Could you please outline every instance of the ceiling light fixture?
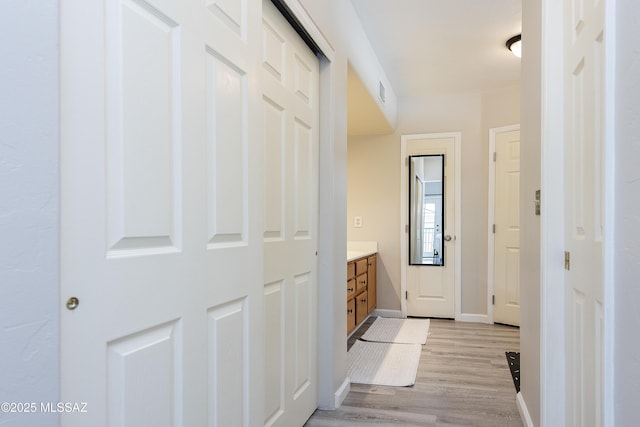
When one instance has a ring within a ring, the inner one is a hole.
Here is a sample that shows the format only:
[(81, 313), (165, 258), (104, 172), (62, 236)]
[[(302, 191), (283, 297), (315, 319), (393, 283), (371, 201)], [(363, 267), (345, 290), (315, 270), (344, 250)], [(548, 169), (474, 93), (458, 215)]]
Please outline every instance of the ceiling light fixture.
[(521, 38), (521, 34), (512, 37), (506, 42), (506, 46), (516, 57), (521, 58), (521, 51), (522, 45)]

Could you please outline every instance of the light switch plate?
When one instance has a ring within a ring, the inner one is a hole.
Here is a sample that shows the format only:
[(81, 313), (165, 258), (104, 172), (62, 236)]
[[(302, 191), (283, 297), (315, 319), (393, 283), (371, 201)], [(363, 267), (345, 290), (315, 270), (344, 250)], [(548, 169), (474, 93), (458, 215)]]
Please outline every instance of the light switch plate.
[(363, 227), (362, 226), (362, 217), (360, 216), (355, 216), (354, 219), (354, 227), (359, 228)]

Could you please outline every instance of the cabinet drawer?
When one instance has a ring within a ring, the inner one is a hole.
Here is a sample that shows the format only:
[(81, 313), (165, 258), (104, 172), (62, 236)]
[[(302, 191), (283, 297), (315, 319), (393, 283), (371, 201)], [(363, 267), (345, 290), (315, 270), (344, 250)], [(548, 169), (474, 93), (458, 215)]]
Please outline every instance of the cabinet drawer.
[(362, 259), (355, 261), (356, 265), (356, 275), (360, 275), (367, 272), (368, 259), (364, 258), (366, 259)]
[(354, 299), (350, 299), (347, 303), (347, 334), (351, 333), (355, 327), (356, 325), (356, 300)]
[(351, 298), (355, 293), (356, 291), (356, 280), (357, 279), (353, 278), (347, 281), (347, 299)]
[(363, 289), (367, 288), (367, 273), (365, 273), (357, 276), (356, 280), (357, 284), (356, 288), (356, 292), (358, 292)]
[(350, 262), (347, 266), (347, 279), (355, 278), (355, 264), (354, 262)]

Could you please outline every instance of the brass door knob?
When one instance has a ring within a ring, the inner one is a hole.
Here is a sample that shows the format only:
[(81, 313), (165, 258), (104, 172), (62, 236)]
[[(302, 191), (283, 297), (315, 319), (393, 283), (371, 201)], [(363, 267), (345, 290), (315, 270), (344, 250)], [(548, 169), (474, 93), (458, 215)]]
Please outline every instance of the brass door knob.
[(70, 310), (74, 310), (78, 307), (79, 303), (79, 299), (75, 297), (71, 297), (67, 300), (66, 305), (67, 309)]

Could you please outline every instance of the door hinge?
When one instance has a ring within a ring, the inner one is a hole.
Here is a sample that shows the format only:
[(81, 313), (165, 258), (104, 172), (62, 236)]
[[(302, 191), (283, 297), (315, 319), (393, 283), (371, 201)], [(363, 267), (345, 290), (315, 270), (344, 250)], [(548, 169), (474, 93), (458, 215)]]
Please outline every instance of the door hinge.
[(569, 271), (570, 269), (570, 253), (569, 251), (565, 251), (564, 254), (564, 266), (565, 270)]
[(409, 227), (407, 223), (405, 226), (405, 233), (408, 233), (409, 231)]
[(408, 156), (405, 160), (405, 166), (409, 166), (409, 158)]
[(495, 305), (495, 295), (492, 295), (492, 305)]
[(497, 158), (497, 154), (495, 151), (493, 154), (493, 160), (495, 163)]
[(492, 226), (492, 231), (494, 235), (496, 232), (496, 226), (494, 223)]
[(408, 299), (408, 291), (405, 291), (405, 299)]

